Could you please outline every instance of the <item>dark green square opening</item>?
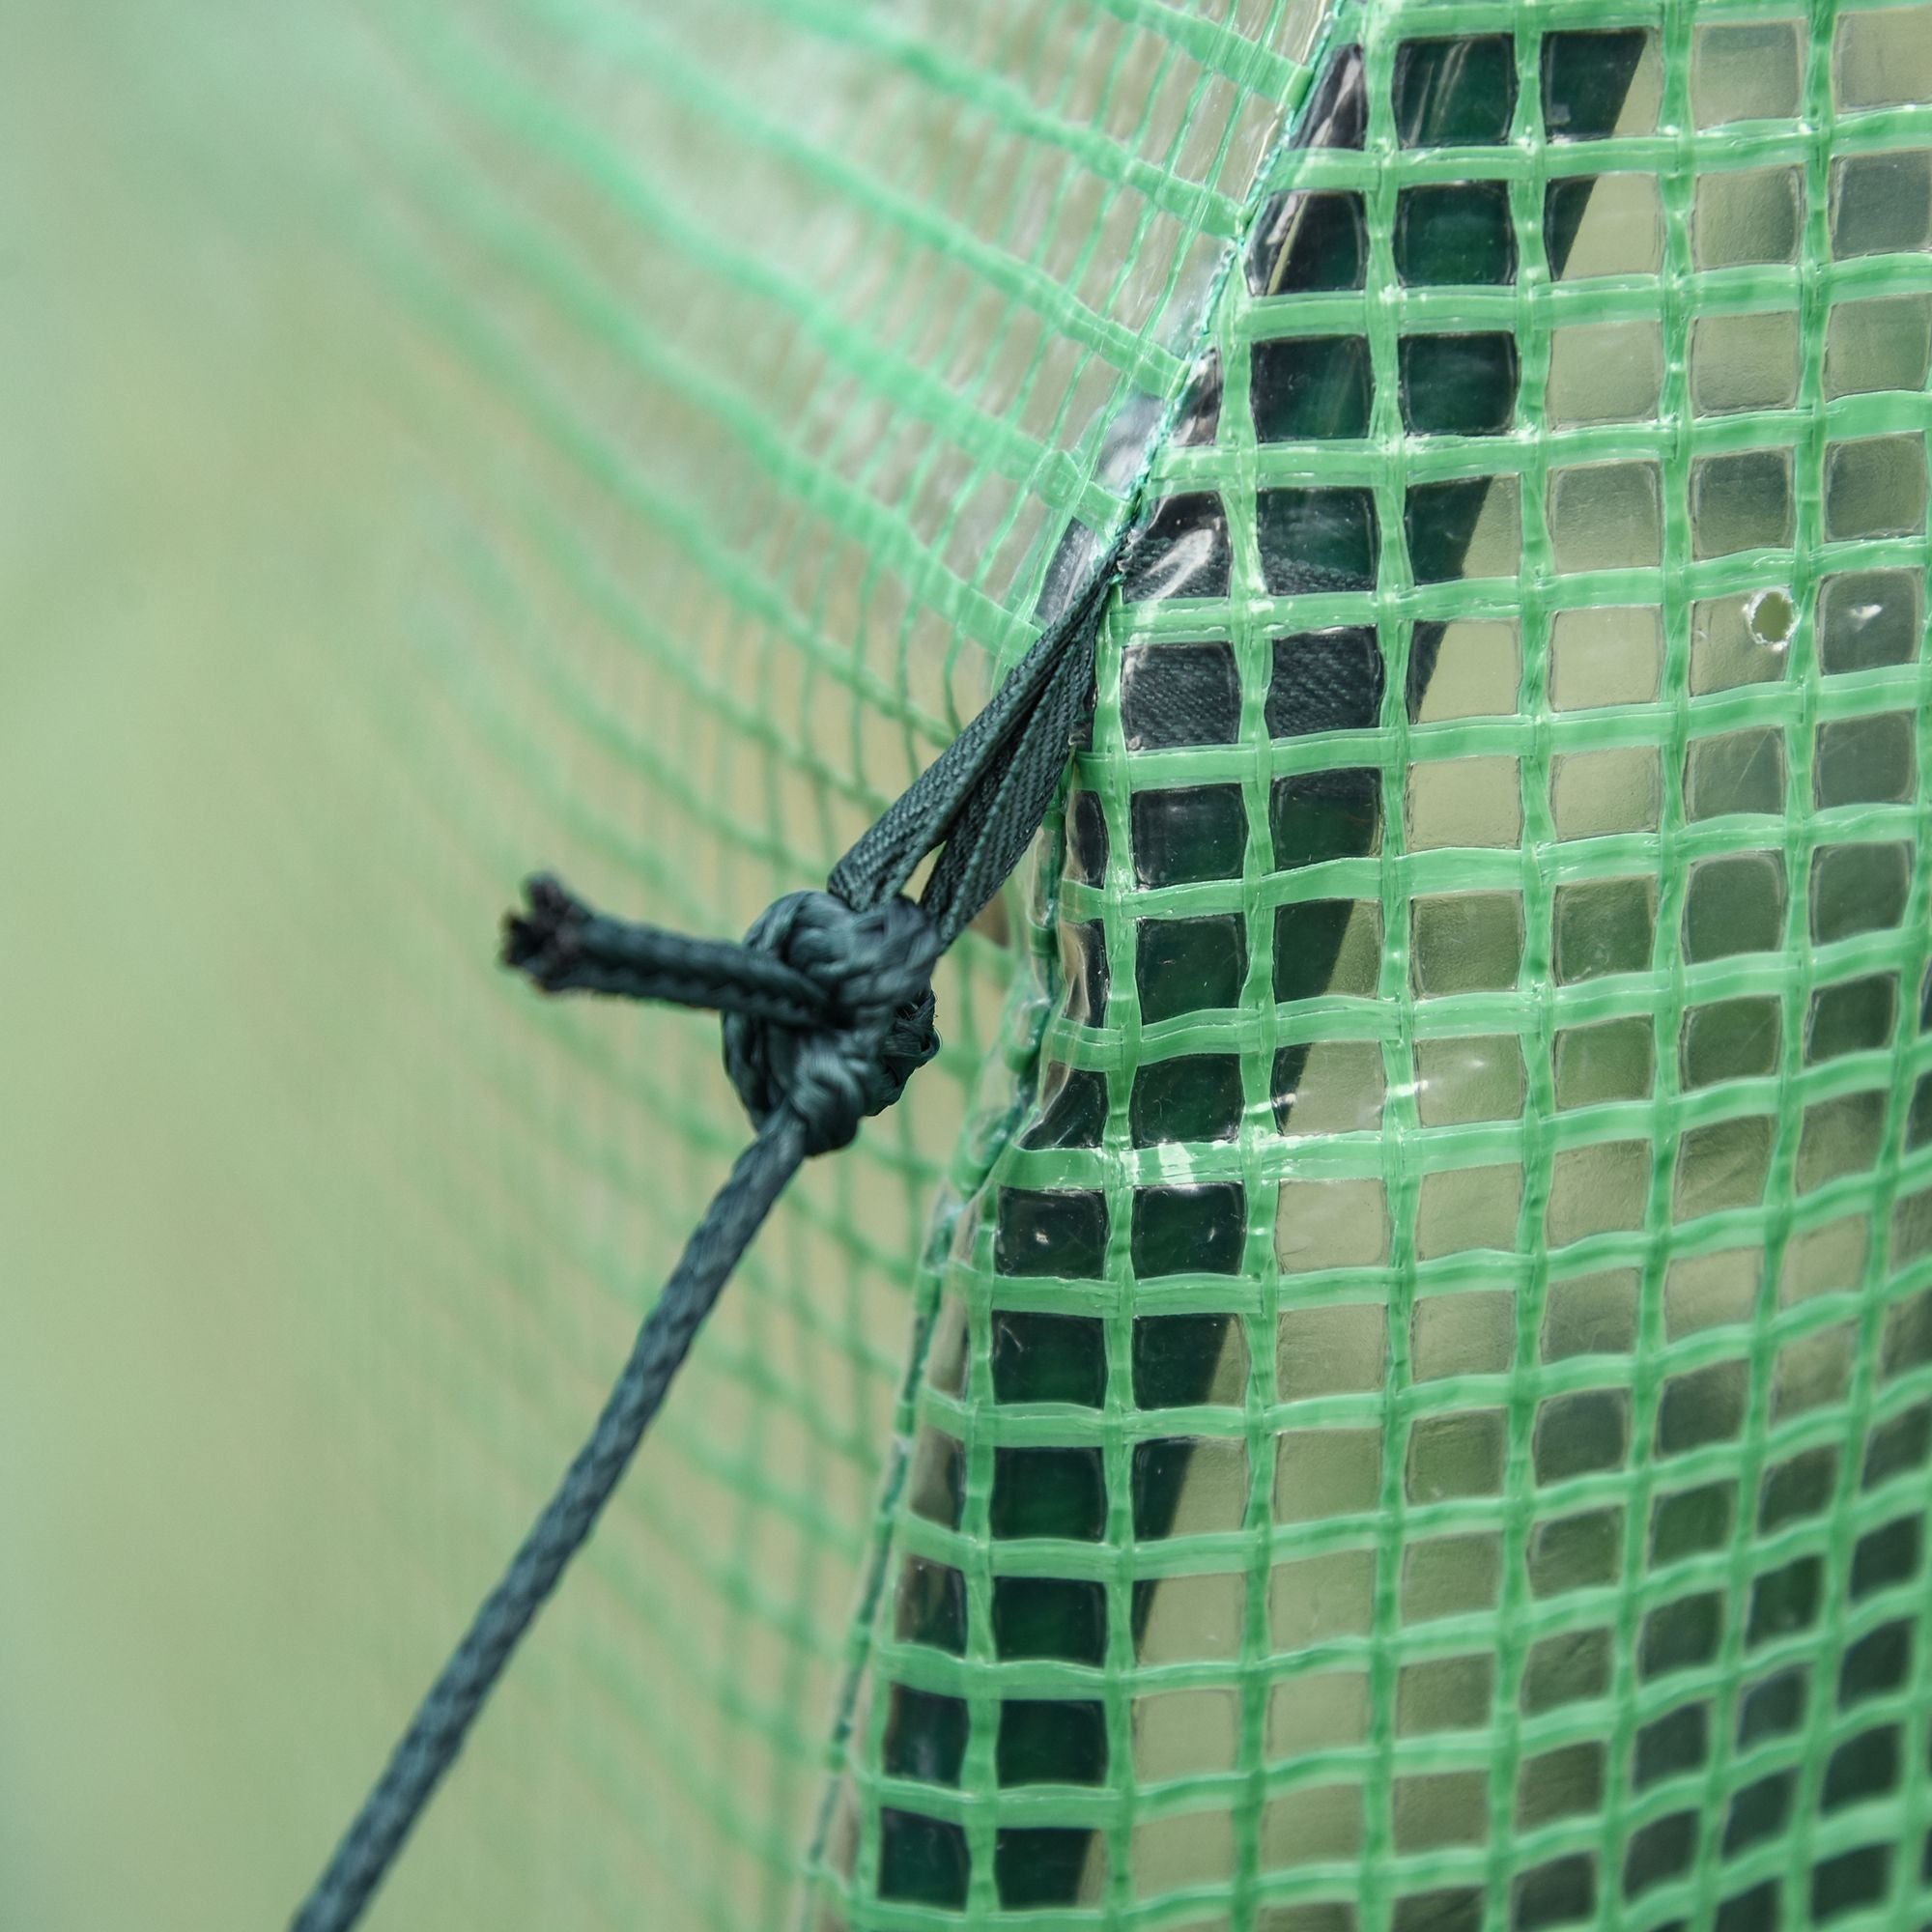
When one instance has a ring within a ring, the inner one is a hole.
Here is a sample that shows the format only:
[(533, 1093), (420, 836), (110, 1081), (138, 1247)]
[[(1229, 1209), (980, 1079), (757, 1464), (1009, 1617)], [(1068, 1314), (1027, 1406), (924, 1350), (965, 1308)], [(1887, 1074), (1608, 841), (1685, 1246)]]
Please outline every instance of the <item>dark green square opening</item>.
[(1507, 140), (1517, 94), (1514, 42), (1507, 34), (1406, 41), (1397, 50), (1391, 97), (1398, 138), (1403, 147), (1499, 144)]
[(1136, 979), (1144, 1025), (1198, 1011), (1238, 1007), (1247, 970), (1246, 927), (1238, 915), (1229, 914), (1187, 919), (1158, 920), (1147, 919), (1136, 922)]
[(1912, 1624), (1902, 1620), (1880, 1626), (1849, 1645), (1839, 1667), (1838, 1703), (1840, 1710), (1851, 1710), (1871, 1697), (1887, 1696), (1903, 1690), (1912, 1676), (1914, 1631)]
[(1133, 1195), (1131, 1236), (1132, 1263), (1136, 1275), (1145, 1280), (1177, 1273), (1233, 1273), (1239, 1267), (1246, 1232), (1246, 1201), (1244, 1185), (1237, 1181), (1189, 1186), (1139, 1188)]
[(992, 1536), (1004, 1540), (1041, 1538), (1096, 1542), (1105, 1534), (1107, 1502), (1103, 1457), (1098, 1447), (996, 1447), (989, 1519)]
[(1782, 1925), (1782, 1905), (1780, 1889), (1776, 1881), (1768, 1881), (1720, 1901), (1713, 1922), (1713, 1932), (1779, 1932)]
[(1257, 493), (1257, 533), (1264, 585), (1270, 594), (1282, 596), (1329, 591), (1366, 590), (1374, 587), (1378, 558), (1379, 528), (1372, 492), (1364, 488), (1328, 487), (1324, 488), (1275, 488)]
[(1275, 867), (1285, 871), (1337, 859), (1369, 856), (1379, 848), (1381, 822), (1381, 776), (1378, 768), (1356, 767), (1283, 778), (1275, 781), (1270, 792), (1270, 828)]
[(1108, 1232), (1108, 1211), (1104, 1194), (1096, 1191), (1039, 1191), (1005, 1187), (999, 1191), (995, 1243), (995, 1271), (1009, 1275), (1090, 1279), (1103, 1273)]
[(1646, 1824), (1632, 1833), (1624, 1861), (1623, 1889), (1627, 1898), (1635, 1898), (1658, 1886), (1682, 1878), (1690, 1872), (1694, 1857), (1698, 1833), (1698, 1818), (1694, 1812), (1678, 1812)]
[(1911, 1581), (1917, 1575), (1921, 1564), (1923, 1537), (1920, 1518), (1901, 1517), (1867, 1533), (1856, 1546), (1851, 1576), (1852, 1598), (1861, 1599), (1876, 1592)]
[(1879, 1905), (1889, 1891), (1893, 1846), (1873, 1845), (1851, 1850), (1819, 1861), (1813, 1868), (1810, 1902), (1812, 1917), (1817, 1922)]
[(991, 1317), (991, 1357), (995, 1401), (1002, 1403), (1065, 1403), (1096, 1408), (1104, 1402), (1107, 1379), (1104, 1324), (1095, 1318), (1011, 1310), (994, 1310)]
[(1804, 1556), (1754, 1578), (1747, 1612), (1747, 1643), (1753, 1648), (1803, 1632), (1815, 1624), (1822, 1591), (1822, 1566), (1817, 1556)]
[(1131, 808), (1133, 853), (1137, 882), (1145, 889), (1240, 877), (1249, 828), (1241, 786), (1233, 783), (1134, 793)]
[(1744, 1750), (1766, 1741), (1795, 1734), (1804, 1722), (1809, 1672), (1802, 1665), (1785, 1668), (1748, 1688), (1740, 1701), (1738, 1723), (1739, 1747)]
[(1358, 334), (1274, 340), (1255, 343), (1251, 353), (1251, 406), (1257, 440), (1263, 442), (1357, 439), (1367, 435), (1374, 390), (1368, 341)]
[(895, 1684), (890, 1687), (887, 1716), (882, 1742), (882, 1768), (886, 1775), (945, 1786), (957, 1786), (969, 1731), (969, 1711), (964, 1699)]
[(1131, 1135), (1137, 1148), (1172, 1143), (1227, 1142), (1238, 1136), (1243, 1108), (1240, 1060), (1235, 1055), (1187, 1055), (1145, 1065), (1136, 1073), (1130, 1105)]
[(1094, 1580), (997, 1575), (993, 1579), (992, 1621), (996, 1652), (1002, 1660), (1050, 1660), (1097, 1666), (1106, 1659), (1108, 1614), (1105, 1586)]
[(1638, 1790), (1668, 1777), (1698, 1771), (1705, 1763), (1709, 1754), (1710, 1704), (1701, 1702), (1666, 1713), (1638, 1731), (1634, 1742), (1633, 1782)]
[[(1173, 1535), (1177, 1512), (1197, 1450), (1208, 1447), (1215, 1439), (1186, 1436), (1142, 1441), (1134, 1444), (1130, 1467), (1130, 1492), (1134, 1534), (1146, 1542)], [(1156, 1579), (1141, 1579), (1134, 1585), (1137, 1636), (1143, 1631), (1150, 1593), (1158, 1587)]]
[(1044, 1701), (1009, 1699), (1001, 1704), (996, 1757), (997, 1780), (1003, 1787), (1037, 1783), (1096, 1785), (1106, 1781), (1108, 1750), (1104, 1705), (1096, 1701)]
[(1395, 1899), (1392, 1932), (1480, 1932), (1484, 1916), (1482, 1891), (1474, 1889), (1451, 1888), (1409, 1893)]
[(1422, 185), (1400, 190), (1392, 242), (1399, 279), (1407, 286), (1506, 286), (1516, 279), (1517, 254), (1507, 185), (1499, 180)]
[(1723, 1548), (1730, 1536), (1735, 1514), (1736, 1489), (1732, 1483), (1718, 1483), (1660, 1495), (1653, 1501), (1650, 1535), (1650, 1561), (1654, 1569)]
[(1721, 1850), (1727, 1858), (1773, 1838), (1786, 1829), (1795, 1780), (1791, 1772), (1783, 1771), (1746, 1787), (1734, 1796), (1727, 1813)]
[(1556, 1859), (1519, 1875), (1512, 1884), (1512, 1925), (1515, 1932), (1541, 1932), (1541, 1928), (1594, 1921), (1596, 1911), (1595, 1858), (1585, 1853)]
[(965, 1904), (970, 1871), (970, 1852), (963, 1828), (956, 1823), (889, 1807), (880, 1808), (879, 1896), (885, 1900), (957, 1909)]
[(1405, 336), (1399, 342), (1400, 391), (1405, 424), (1414, 434), (1478, 436), (1501, 434), (1512, 428), (1519, 385), (1520, 360), (1515, 338), (1505, 332)]
[(1932, 1404), (1921, 1403), (1871, 1429), (1861, 1483), (1869, 1490), (1908, 1471), (1922, 1468), (1932, 1458)]

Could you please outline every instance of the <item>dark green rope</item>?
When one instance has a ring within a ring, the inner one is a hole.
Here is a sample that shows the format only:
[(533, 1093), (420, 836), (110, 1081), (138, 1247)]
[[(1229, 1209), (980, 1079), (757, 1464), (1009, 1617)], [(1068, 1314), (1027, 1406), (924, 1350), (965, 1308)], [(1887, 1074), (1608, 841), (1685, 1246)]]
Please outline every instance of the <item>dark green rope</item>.
[[(360, 1918), (534, 1617), (595, 1525), (732, 1270), (806, 1155), (849, 1145), (863, 1119), (895, 1102), (909, 1075), (937, 1052), (931, 969), (1009, 875), (1034, 837), (1061, 782), (1071, 744), (1093, 702), (1094, 632), (1122, 562), (1123, 538), (1076, 602), (1046, 631), (953, 745), (893, 805), (832, 871), (829, 892), (793, 893), (768, 909), (740, 945), (694, 939), (593, 912), (549, 876), (528, 881), (526, 910), (507, 919), (503, 958), (546, 992), (586, 991), (704, 1008), (724, 1014), (726, 1070), (759, 1131), (715, 1198), (647, 1318), (592, 1434), (422, 1702), (321, 1878), (295, 1917), (292, 1932), (344, 1932)], [(940, 854), (917, 904), (902, 895), (915, 870), (933, 852)]]

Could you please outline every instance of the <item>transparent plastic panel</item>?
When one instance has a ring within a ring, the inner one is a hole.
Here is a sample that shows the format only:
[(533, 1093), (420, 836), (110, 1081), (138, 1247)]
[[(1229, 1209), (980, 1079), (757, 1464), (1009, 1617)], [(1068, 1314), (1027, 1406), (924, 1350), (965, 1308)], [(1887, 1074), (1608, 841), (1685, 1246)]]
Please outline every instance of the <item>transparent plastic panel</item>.
[[(1918, 1033), (1926, 981), (1919, 802), (1928, 267), (1915, 235), (1918, 118), (1851, 124), (1886, 66), (1851, 14), (1650, 10), (1607, 24), (1398, 0), (1339, 12), (1301, 144), (1282, 156), (1209, 332), (1221, 379), (1211, 441), (1182, 434), (1155, 461), (1151, 554), (1103, 630), (1094, 738), (1077, 758), (1053, 923), (1073, 932), (1017, 1086), (1023, 1123), (987, 1188), (1051, 1236), (1047, 1261), (982, 1231), (950, 1269), (995, 1371), (1012, 1320), (1081, 1323), (1082, 1398), (1011, 1407), (997, 1378), (919, 1405), (980, 1445), (952, 1551), (994, 1619), (957, 1661), (876, 1631), (868, 1668), (885, 1680), (954, 1686), (980, 1740), (1043, 1696), (1099, 1709), (1064, 1726), (1085, 1771), (1014, 1799), (969, 1747), (958, 1787), (916, 1800), (854, 1745), (874, 1796), (957, 1827), (968, 1922), (1028, 1909), (1064, 1922), (1334, 1932), (1634, 1924), (1824, 1925), (1855, 1911), (1916, 1923), (1926, 1829), (1900, 1804), (1928, 1743), (1907, 1668), (1850, 1647), (1906, 1609), (1920, 1570), (1894, 1570), (1872, 1612), (1852, 1607), (1866, 1514), (1918, 1521), (1932, 1448), (1928, 1336), (1906, 1316), (1931, 1245), (1932, 1089)], [(1001, 1535), (1002, 1457), (1040, 1471), (1039, 1534)], [(909, 1906), (860, 1854), (839, 1906), (882, 1932)], [(1037, 1605), (1033, 1653), (1002, 1646), (1000, 1603)], [(1809, 1822), (1755, 1786), (1809, 1778)], [(941, 1553), (906, 1510), (894, 1550)]]

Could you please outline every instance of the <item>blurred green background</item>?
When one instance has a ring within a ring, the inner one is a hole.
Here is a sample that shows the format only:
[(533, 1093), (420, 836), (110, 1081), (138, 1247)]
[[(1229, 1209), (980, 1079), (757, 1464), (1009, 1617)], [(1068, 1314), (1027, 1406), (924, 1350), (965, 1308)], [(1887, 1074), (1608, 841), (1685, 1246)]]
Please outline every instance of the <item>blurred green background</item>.
[[(362, 648), (384, 625), (379, 587), (352, 554), (393, 558), (398, 436), (353, 367), (370, 325), (301, 224), (287, 222), (270, 252), (241, 223), (245, 153), (277, 173), (303, 159), (298, 71), (245, 8), (12, 7), (0, 88), (0, 332), (7, 373), (0, 450), (0, 869), (17, 935), (0, 966), (0, 1924), (23, 1928), (273, 1924), (314, 1844), (317, 1795), (342, 1744), (310, 1678), (319, 1626), (347, 1607), (329, 1557), (353, 1528), (338, 1421), (305, 1363), (319, 1338), (300, 1319), (318, 1258), (290, 1204), (330, 1117), (366, 1105), (380, 1067), (285, 1057), (291, 1034), (343, 1044), (342, 984), (281, 978), (305, 858), (290, 823), (304, 808), (369, 824), (367, 803), (339, 797), (316, 733), (291, 715), (285, 658), (303, 647)], [(309, 1106), (292, 1104), (290, 1084), (321, 1077)], [(255, 146), (281, 114), (288, 139)]]
[[(281, 1924), (408, 1711), (587, 1424), (646, 1296), (744, 1132), (703, 1021), (541, 1009), (494, 969), (495, 920), (526, 866), (554, 863), (590, 894), (706, 930), (731, 930), (864, 820), (867, 797), (771, 781), (673, 650), (794, 720), (810, 692), (747, 669), (675, 583), (676, 543), (639, 526), (639, 477), (599, 457), (673, 441), (682, 406), (535, 301), (496, 227), (512, 193), (551, 191), (423, 86), (441, 10), (409, 5), (370, 20), (322, 5), (29, 0), (7, 11), (0, 95), (0, 868), (12, 925), (0, 984), (0, 1926), (43, 1932)], [(905, 1340), (906, 1270), (963, 1094), (936, 1078), (926, 1102), (786, 1209), (680, 1390), (686, 1402), (520, 1663), (371, 1922), (419, 1928), (636, 1925), (780, 1923), (822, 1784), (825, 1740)], [(666, 309), (666, 266), (623, 223), (553, 198), (545, 228), (634, 315)], [(955, 1072), (978, 1061), (1001, 974), (948, 992)], [(638, 107), (561, 50), (559, 123), (590, 101), (634, 128)], [(902, 782), (915, 743), (895, 724), (869, 794)], [(517, 10), (475, 9), (477, 40), (515, 40)], [(577, 386), (575, 417), (535, 398), (562, 371)], [(680, 483), (706, 482), (686, 423)]]
[[(399, 645), (395, 590), (409, 547), (410, 436), (373, 380), (399, 347), (308, 210), (326, 157), (309, 95), (315, 8), (109, 5), (10, 8), (0, 77), (0, 326), (6, 366), (0, 485), (0, 868), (16, 933), (0, 965), (0, 1924), (27, 1929), (279, 1924), (346, 1789), (355, 1720), (381, 1694), (353, 1662), (370, 1633), (355, 1465), (362, 1418), (318, 1363), (382, 1264), (381, 1205), (358, 1201), (329, 1144), (386, 1106), (395, 1065), (350, 1009), (396, 976), (313, 963), (327, 923), (379, 911), (388, 873), (422, 836), (378, 765), (356, 796), (299, 661), (353, 678)], [(474, 1907), (416, 1900), (414, 1922), (464, 1923)]]

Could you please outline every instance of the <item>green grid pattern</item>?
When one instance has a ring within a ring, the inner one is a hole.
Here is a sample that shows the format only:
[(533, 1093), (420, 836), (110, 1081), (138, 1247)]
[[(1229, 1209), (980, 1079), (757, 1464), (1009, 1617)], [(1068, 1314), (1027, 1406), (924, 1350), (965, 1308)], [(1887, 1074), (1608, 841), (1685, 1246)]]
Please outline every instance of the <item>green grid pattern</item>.
[[(313, 1230), (314, 1378), (348, 1444), (331, 1487), (355, 1498), (358, 1558), (307, 1605), (327, 1704), (290, 1870), (305, 1861), (554, 1473), (643, 1306), (746, 1132), (706, 1023), (532, 1004), (489, 966), (490, 926), (520, 872), (546, 863), (606, 901), (697, 932), (742, 930), (771, 898), (815, 877), (974, 710), (1001, 662), (1025, 648), (1053, 565), (1117, 526), (1191, 369), (1208, 303), (1305, 67), (1318, 0), (1003, 0), (979, 8), (623, 0), (407, 0), (306, 22), (299, 128), (273, 127), (247, 36), (203, 28), (192, 55), (235, 119), (184, 141), (259, 244), (300, 210), (374, 315), (357, 379), (421, 447), (393, 632), (279, 658), (274, 674), (292, 728), (358, 801), (355, 819), (282, 806), (276, 863), (312, 880), (285, 952), (305, 979), (342, 956), (333, 908), (362, 903), (402, 997), (384, 1010), (383, 1049), (407, 1069), (390, 1115), (317, 1134), (306, 1169), (354, 1179), (288, 1190), (287, 1213)], [(632, 1924), (640, 1897), (675, 1927), (782, 1923), (793, 1902), (901, 1400), (910, 1292), (939, 1183), (979, 1173), (958, 1124), (1000, 1038), (1013, 955), (997, 912), (944, 967), (945, 1052), (922, 1097), (796, 1187), (706, 1335), (664, 1427), (388, 1898), (398, 1922)], [(326, 1083), (328, 1055), (298, 1037), (275, 1045)], [(358, 1050), (379, 1035), (366, 1010), (342, 1020)], [(369, 843), (406, 848), (370, 874)]]
[[(1418, 1932), (1424, 1927), (1916, 1925), (1928, 1915), (1923, 1520), (1932, 1439), (1932, 1049), (1920, 1036), (1926, 980), (1925, 362), (1932, 350), (1932, 17), (1928, 10), (1391, 0), (1343, 14), (1328, 42), (1362, 48), (1366, 140), (1285, 154), (1278, 189), (1360, 198), (1368, 290), (1267, 295), (1234, 277), (1211, 325), (1221, 385), (1156, 459), (1151, 510), (1167, 575), (1148, 563), (1103, 633), (1098, 714), (1036, 919), (1027, 1101), (939, 1260), (913, 1440), (821, 1859), (819, 1925), (890, 1929), (966, 1921)], [(1473, 73), (1497, 36), (1514, 112), (1462, 146), (1403, 145), (1396, 113), (1409, 42), (1460, 40)], [(1415, 434), (1433, 400), (1405, 344), (1428, 336), (1505, 338), (1514, 355), (1515, 412), (1500, 434)], [(1300, 736), (1269, 694), (1341, 628), (1368, 626), (1384, 674), (1375, 716)], [(1422, 189), (1447, 190), (1471, 232), (1505, 206), (1513, 274), (1475, 286), (1424, 278)], [(1367, 412), (1335, 436), (1292, 430), (1294, 362), (1365, 375)], [(1577, 128), (1582, 73), (1618, 31), (1642, 42), (1613, 119)], [(1349, 569), (1349, 516), (1374, 506), (1367, 587), (1313, 588), (1284, 563)], [(1581, 229), (1556, 273), (1545, 210), (1589, 180)], [(1426, 633), (1437, 654), (1411, 696), (1411, 655)]]

